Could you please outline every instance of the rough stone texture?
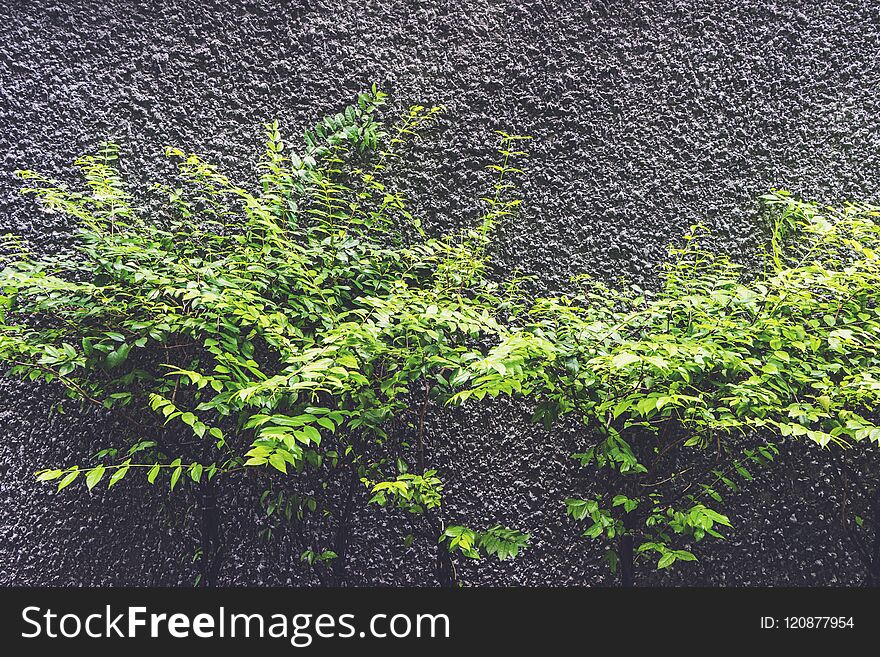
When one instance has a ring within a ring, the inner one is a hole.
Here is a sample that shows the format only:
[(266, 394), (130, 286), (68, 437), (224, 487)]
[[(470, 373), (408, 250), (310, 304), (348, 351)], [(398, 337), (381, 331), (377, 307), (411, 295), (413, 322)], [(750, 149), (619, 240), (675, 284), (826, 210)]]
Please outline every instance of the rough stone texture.
[[(315, 2), (311, 1), (164, 2), (5, 0), (0, 5), (0, 231), (21, 232), (42, 249), (62, 248), (70, 227), (59, 216), (41, 214), (17, 193), (11, 171), (24, 166), (65, 178), (73, 158), (109, 136), (125, 143), (125, 171), (134, 182), (158, 178), (161, 147), (168, 143), (199, 151), (243, 179), (251, 174), (262, 122), (277, 118), (293, 131), (344, 105), (375, 80), (400, 107), (416, 102), (443, 103), (449, 110), (439, 130), (416, 152), (423, 172), (408, 183), (429, 227), (435, 231), (471, 218), (486, 176), (478, 168), (491, 156), (494, 128), (534, 135), (523, 216), (503, 229), (496, 259), (502, 269), (520, 268), (543, 290), (560, 290), (574, 272), (649, 281), (667, 243), (698, 220), (713, 227), (721, 243), (748, 258), (761, 236), (754, 197), (775, 185), (818, 199), (880, 199), (880, 6), (874, 0), (680, 1)], [(194, 538), (188, 494), (155, 497), (138, 484), (98, 496), (79, 490), (60, 495), (33, 483), (29, 473), (41, 465), (82, 461), (100, 440), (124, 437), (111, 418), (47, 412), (58, 392), (3, 382), (0, 409), (0, 583), (25, 585), (186, 584), (192, 582)], [(578, 441), (576, 432), (551, 437), (527, 423), (527, 410), (500, 401), (476, 417), (438, 416), (431, 420), (432, 458), (447, 474), (449, 516), (479, 524), (499, 519), (534, 533), (536, 544), (514, 563), (464, 566), (464, 580), (474, 584), (570, 585), (607, 583), (596, 554), (562, 518), (560, 502), (583, 476), (566, 457)], [(647, 583), (702, 585), (854, 585), (863, 573), (840, 529), (841, 487), (833, 463), (816, 448), (795, 444), (775, 469), (731, 501), (736, 528), (726, 545), (704, 553), (700, 562)], [(351, 584), (431, 584), (428, 551), (400, 547), (404, 530), (394, 516), (361, 510), (351, 560)], [(226, 493), (223, 521), (231, 546), (220, 580), (230, 584), (313, 584), (284, 551), (260, 543), (253, 498)], [(860, 455), (863, 469), (878, 472), (877, 455)], [(849, 504), (864, 504), (864, 492), (849, 484)]]

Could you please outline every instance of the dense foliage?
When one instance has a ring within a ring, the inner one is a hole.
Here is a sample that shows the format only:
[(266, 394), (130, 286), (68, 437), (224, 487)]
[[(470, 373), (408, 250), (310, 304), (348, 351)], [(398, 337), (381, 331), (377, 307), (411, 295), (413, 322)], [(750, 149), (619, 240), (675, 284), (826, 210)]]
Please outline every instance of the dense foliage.
[[(721, 538), (732, 521), (720, 511), (723, 488), (734, 490), (777, 456), (779, 439), (804, 437), (827, 449), (880, 438), (872, 415), (880, 394), (879, 209), (864, 205), (824, 209), (777, 191), (762, 198), (772, 228), (763, 271), (754, 273), (703, 247), (706, 228), (694, 225), (663, 267), (657, 290), (617, 289), (581, 276), (568, 296), (530, 300), (514, 279), (498, 284), (488, 272), (488, 249), (496, 225), (519, 206), (512, 183), (522, 137), (500, 133), (500, 161), (489, 167), (496, 179), (475, 225), (442, 238), (430, 237), (391, 183), (409, 167), (402, 155), (409, 140), (436, 117), (441, 108), (413, 107), (386, 132), (376, 115), (385, 97), (375, 89), (305, 134), (305, 152), (291, 155), (276, 123), (268, 125), (258, 193), (239, 186), (194, 154), (166, 149), (178, 165), (176, 179), (157, 187), (159, 195), (130, 194), (115, 167), (117, 145), (76, 161), (87, 186), (78, 192), (32, 171), (18, 172), (45, 209), (73, 215), (80, 222), (73, 253), (36, 258), (14, 238), (7, 238), (0, 282), (0, 358), (12, 375), (64, 385), (71, 397), (116, 411), (130, 423), (127, 442), (102, 445), (93, 462), (41, 470), (36, 476), (63, 489), (78, 481), (111, 487), (135, 472), (174, 489), (189, 479), (203, 500), (201, 579), (216, 583), (224, 544), (217, 518), (217, 482), (244, 476), (255, 487), (267, 520), (265, 536), (284, 531), (299, 541), (299, 555), (325, 584), (344, 583), (349, 517), (358, 496), (413, 522), (406, 546), (421, 538), (437, 546), (436, 576), (442, 584), (458, 580), (453, 555), (509, 559), (528, 545), (529, 535), (500, 525), (473, 528), (444, 514), (442, 473), (430, 461), (425, 439), (427, 409), (510, 394), (534, 404), (534, 419), (549, 427), (569, 416), (583, 423), (583, 449), (572, 456), (594, 472), (587, 490), (574, 492), (562, 507), (576, 521), (589, 521), (585, 537), (608, 540), (607, 564), (629, 585), (639, 562), (653, 555), (657, 568), (695, 559), (692, 546), (707, 537)], [(305, 542), (309, 517), (334, 526), (324, 545)]]
[(708, 536), (720, 538), (730, 519), (711, 507), (722, 501), (722, 489), (738, 489), (737, 480), (752, 480), (749, 466), (770, 464), (778, 452), (773, 441), (779, 437), (804, 437), (822, 446), (846, 447), (865, 440), (880, 444), (880, 429), (872, 419), (880, 391), (880, 230), (874, 222), (880, 208), (851, 204), (840, 210), (819, 207), (778, 191), (762, 197), (772, 228), (764, 270), (755, 276), (724, 256), (701, 248), (704, 227), (693, 226), (680, 247), (671, 248), (658, 291), (613, 290), (598, 282), (583, 278), (578, 295), (538, 301), (521, 320), (524, 324), (469, 367), (470, 386), (453, 397), (451, 402), (518, 391), (538, 401), (535, 418), (550, 424), (562, 415), (576, 414), (588, 427), (583, 451), (572, 456), (584, 466), (597, 468), (595, 494), (566, 500), (568, 514), (576, 520), (590, 520), (585, 537), (615, 539), (618, 547), (606, 555), (613, 570), (620, 562), (624, 582), (631, 582), (634, 557), (655, 553), (659, 569), (696, 558), (690, 550), (675, 546), (677, 534), (697, 542)]
[[(44, 470), (37, 477), (65, 488), (81, 478), (90, 490), (104, 480), (109, 488), (136, 471), (173, 489), (186, 478), (210, 492), (216, 479), (260, 468), (326, 480), (341, 476), (366, 484), (373, 492), (370, 502), (424, 516), (432, 540), (474, 559), (488, 553), (503, 559), (516, 555), (528, 536), (497, 525), (484, 532), (446, 522), (440, 513), (443, 486), (436, 470), (427, 469), (423, 441), (424, 405), (449, 393), (449, 373), (460, 368), (467, 344), (496, 336), (505, 292), (485, 277), (485, 247), (497, 222), (519, 204), (508, 196), (516, 136), (501, 134), (501, 162), (490, 167), (498, 177), (476, 226), (442, 239), (427, 238), (402, 196), (386, 186), (387, 171), (395, 167), (408, 140), (441, 110), (414, 106), (386, 133), (374, 117), (385, 96), (373, 88), (350, 107), (306, 132), (304, 154), (289, 155), (277, 124), (267, 126), (266, 150), (259, 164), (261, 193), (241, 188), (196, 155), (168, 147), (166, 154), (178, 162), (178, 178), (164, 187), (164, 206), (139, 209), (114, 167), (118, 150), (114, 143), (76, 162), (87, 182), (85, 191), (73, 191), (30, 170), (19, 173), (46, 209), (70, 214), (80, 220), (75, 253), (34, 259), (22, 248), (13, 248), (0, 279), (4, 292), (0, 357), (13, 375), (63, 384), (71, 396), (117, 410), (132, 422), (128, 449), (108, 445), (97, 454), (98, 462)], [(267, 488), (262, 497), (267, 513), (301, 521), (303, 513), (344, 514), (333, 502)], [(389, 437), (386, 428), (393, 419), (411, 411), (421, 419), (415, 435)], [(307, 546), (301, 557), (312, 564), (340, 558), (345, 540), (337, 547)], [(451, 577), (452, 563), (441, 554), (442, 580)], [(414, 452), (414, 473), (403, 457)], [(205, 508), (217, 503), (212, 491)]]

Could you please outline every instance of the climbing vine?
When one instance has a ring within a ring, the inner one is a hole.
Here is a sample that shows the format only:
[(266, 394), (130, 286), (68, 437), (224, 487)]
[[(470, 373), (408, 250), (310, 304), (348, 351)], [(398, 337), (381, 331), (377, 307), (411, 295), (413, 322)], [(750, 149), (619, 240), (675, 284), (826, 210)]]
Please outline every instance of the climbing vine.
[(835, 210), (796, 200), (783, 191), (761, 197), (772, 229), (763, 270), (756, 274), (702, 246), (708, 230), (693, 226), (662, 268), (659, 290), (618, 289), (581, 277), (577, 295), (538, 300), (499, 343), (456, 375), (468, 383), (449, 400), (454, 404), (501, 394), (521, 394), (536, 402), (534, 418), (549, 427), (561, 417), (573, 414), (585, 423), (583, 450), (571, 456), (582, 466), (595, 469), (591, 495), (565, 499), (566, 512), (574, 521), (587, 521), (584, 537), (609, 541), (608, 565), (631, 585), (635, 565), (653, 554), (659, 569), (696, 558), (690, 547), (708, 537), (720, 539), (732, 521), (718, 510), (725, 490), (736, 491), (756, 467), (768, 466), (777, 458), (779, 439), (809, 439), (824, 449), (845, 448), (860, 442), (880, 443), (880, 429), (873, 420), (880, 390), (880, 257), (880, 229), (876, 223), (880, 208), (856, 203)]
[[(112, 142), (76, 162), (86, 186), (74, 191), (32, 170), (17, 173), (46, 210), (68, 213), (79, 221), (74, 253), (35, 259), (19, 241), (9, 238), (0, 283), (0, 357), (11, 375), (63, 385), (72, 398), (111, 409), (129, 421), (128, 445), (103, 445), (93, 462), (43, 469), (36, 477), (64, 489), (76, 483), (111, 488), (135, 474), (173, 490), (187, 480), (204, 492), (207, 509), (216, 505), (215, 482), (262, 472), (320, 482), (326, 498), (327, 481), (340, 476), (368, 488), (373, 504), (394, 505), (428, 519), (427, 535), (442, 554), (444, 583), (451, 583), (450, 551), (478, 559), (482, 555), (515, 556), (528, 539), (523, 533), (495, 525), (483, 534), (441, 518), (442, 482), (436, 469), (428, 469), (420, 428), (415, 463), (404, 463), (412, 452), (386, 430), (393, 419), (409, 414), (424, 416), (423, 406), (448, 394), (450, 372), (459, 369), (468, 343), (491, 339), (499, 332), (498, 309), (505, 306), (506, 291), (485, 277), (486, 246), (497, 223), (518, 206), (510, 179), (520, 137), (499, 133), (500, 162), (490, 166), (497, 179), (474, 226), (441, 238), (429, 238), (401, 195), (388, 183), (406, 164), (406, 144), (434, 121), (442, 108), (413, 106), (386, 132), (376, 115), (386, 96), (374, 88), (341, 113), (323, 120), (304, 135), (305, 150), (293, 155), (276, 122), (266, 126), (265, 150), (259, 164), (259, 192), (241, 187), (199, 156), (169, 147), (165, 154), (177, 164), (177, 178), (160, 185), (162, 207), (141, 210), (144, 195), (130, 192), (115, 167), (120, 148)], [(300, 520), (305, 512), (346, 516), (330, 499), (266, 489), (261, 499), (267, 513)], [(306, 546), (300, 558), (312, 566), (340, 558), (344, 552), (344, 535), (336, 547)]]
[[(439, 237), (429, 235), (393, 182), (408, 172), (407, 146), (434, 123), (442, 108), (413, 106), (387, 129), (379, 119), (385, 96), (375, 88), (304, 134), (302, 149), (294, 153), (276, 121), (267, 125), (256, 190), (239, 185), (197, 155), (168, 147), (177, 175), (149, 190), (131, 191), (116, 168), (121, 148), (112, 142), (75, 161), (85, 185), (73, 190), (33, 170), (17, 173), (45, 210), (74, 216), (78, 224), (73, 252), (37, 257), (13, 235), (3, 239), (0, 277), (0, 360), (10, 376), (61, 385), (75, 401), (108, 409), (126, 421), (126, 435), (109, 437), (90, 461), (41, 469), (35, 477), (62, 490), (81, 482), (90, 490), (138, 476), (155, 486), (194, 486), (203, 509), (200, 583), (216, 584), (225, 544), (219, 525), (218, 486), (253, 486), (266, 520), (263, 536), (291, 535), (299, 562), (311, 566), (322, 584), (344, 584), (351, 516), (357, 500), (403, 517), (412, 529), (403, 542), (426, 541), (436, 550), (436, 578), (442, 584), (458, 583), (456, 558), (514, 558), (529, 545), (529, 534), (497, 524), (476, 528), (445, 510), (443, 472), (426, 441), (428, 411), (504, 395), (523, 397), (546, 428), (569, 416), (582, 422), (581, 449), (571, 456), (592, 475), (560, 505), (588, 539), (607, 542), (606, 563), (629, 586), (645, 561), (660, 569), (697, 559), (697, 545), (708, 538), (721, 539), (733, 522), (723, 512), (724, 495), (753, 479), (754, 468), (772, 465), (787, 440), (806, 439), (827, 450), (880, 440), (874, 414), (880, 392), (880, 209), (862, 203), (827, 209), (779, 191), (761, 197), (770, 232), (762, 271), (754, 272), (705, 247), (706, 227), (694, 225), (670, 251), (655, 289), (611, 285), (583, 276), (574, 279), (571, 294), (531, 299), (514, 277), (499, 281), (490, 274), (489, 255), (495, 228), (521, 205), (515, 190), (525, 137), (499, 132), (498, 161), (488, 166), (495, 180), (464, 229)], [(334, 528), (316, 543), (306, 524), (315, 517)], [(880, 561), (853, 531), (866, 563)]]

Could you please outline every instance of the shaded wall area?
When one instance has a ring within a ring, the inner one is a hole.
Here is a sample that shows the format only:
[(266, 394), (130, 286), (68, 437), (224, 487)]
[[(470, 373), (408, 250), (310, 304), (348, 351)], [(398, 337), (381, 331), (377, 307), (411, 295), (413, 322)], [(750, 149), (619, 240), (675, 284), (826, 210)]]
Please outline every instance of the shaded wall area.
[[(21, 233), (42, 250), (65, 248), (71, 229), (65, 218), (41, 213), (18, 193), (12, 170), (29, 167), (66, 179), (72, 159), (109, 137), (124, 144), (123, 170), (140, 185), (161, 178), (166, 143), (197, 151), (242, 180), (252, 180), (262, 123), (277, 118), (293, 134), (347, 102), (375, 81), (398, 109), (413, 103), (443, 103), (446, 116), (411, 156), (416, 172), (403, 183), (429, 230), (437, 233), (475, 218), (497, 129), (533, 135), (522, 216), (502, 229), (494, 256), (499, 269), (532, 275), (539, 292), (561, 291), (575, 272), (650, 283), (668, 243), (697, 221), (711, 226), (721, 246), (749, 261), (763, 237), (755, 197), (775, 185), (819, 200), (880, 199), (880, 9), (874, 0), (830, 3), (818, 0), (742, 1), (503, 1), (433, 2), (113, 0), (97, 1), (7, 0), (0, 5), (0, 230)], [(188, 493), (158, 496), (134, 483), (90, 495), (84, 488), (59, 495), (30, 479), (39, 466), (81, 462), (101, 444), (133, 438), (110, 417), (50, 411), (59, 391), (1, 380), (0, 390), (0, 582), (7, 584), (190, 584), (194, 576), (194, 501)], [(431, 414), (431, 457), (448, 479), (448, 513), (459, 520), (507, 522), (532, 532), (535, 545), (514, 563), (465, 565), (462, 578), (472, 584), (597, 585), (609, 581), (595, 551), (564, 518), (561, 500), (575, 491), (580, 473), (567, 455), (579, 444), (577, 426), (551, 436), (528, 423), (529, 409), (500, 401), (472, 413)], [(840, 522), (843, 506), (864, 503), (865, 488), (842, 478), (836, 462), (810, 445), (792, 445), (776, 467), (729, 502), (736, 528), (724, 545), (654, 583), (716, 585), (853, 585), (863, 576)], [(222, 521), (228, 545), (220, 582), (232, 584), (316, 584), (285, 545), (262, 542), (254, 494), (222, 490)], [(348, 584), (430, 584), (430, 549), (402, 549), (402, 519), (357, 505)], [(856, 464), (876, 482), (880, 459), (863, 453)]]

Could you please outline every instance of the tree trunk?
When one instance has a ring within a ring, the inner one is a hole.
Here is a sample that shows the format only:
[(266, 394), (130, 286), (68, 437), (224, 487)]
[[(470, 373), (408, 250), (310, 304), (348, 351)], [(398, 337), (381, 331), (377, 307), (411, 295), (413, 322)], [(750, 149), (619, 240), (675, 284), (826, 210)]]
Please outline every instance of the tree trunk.
[[(634, 540), (634, 533), (639, 525), (639, 518), (633, 513), (629, 513), (623, 516), (623, 523), (626, 533), (620, 536), (618, 556), (621, 579), (621, 586), (625, 588), (630, 588), (634, 586), (635, 574), (634, 559), (635, 561)], [(631, 494), (629, 490), (627, 494)]]
[[(441, 587), (454, 587), (457, 583), (451, 555), (443, 542), (436, 543), (437, 555), (435, 566), (435, 572), (438, 582)], [(443, 532), (442, 524), (432, 511), (426, 510), (424, 517), (430, 529), (428, 536), (432, 541), (437, 541)]]
[(873, 505), (873, 523), (874, 533), (871, 557), (871, 561), (867, 580), (867, 585), (871, 587), (880, 587), (880, 485), (879, 483), (874, 494)]
[(457, 583), (455, 578), (451, 555), (443, 544), (437, 544), (438, 554), (436, 568), (437, 578), (441, 587), (448, 588), (454, 587)]
[(345, 586), (347, 582), (346, 571), (347, 563), (347, 551), (349, 539), (349, 526), (357, 490), (358, 479), (356, 466), (352, 465), (350, 471), (347, 496), (337, 529), (334, 541), (334, 550), (338, 557), (332, 561), (332, 567), (335, 586)]
[(629, 588), (633, 587), (634, 583), (634, 561), (633, 538), (631, 534), (626, 534), (620, 537), (618, 554), (619, 560), (619, 567), (622, 587)]
[(202, 554), (200, 562), (201, 585), (205, 587), (216, 587), (222, 562), (222, 549), (220, 535), (220, 520), (218, 504), (218, 492), (215, 482), (205, 480), (201, 486), (201, 508), (202, 512), (200, 534)]

